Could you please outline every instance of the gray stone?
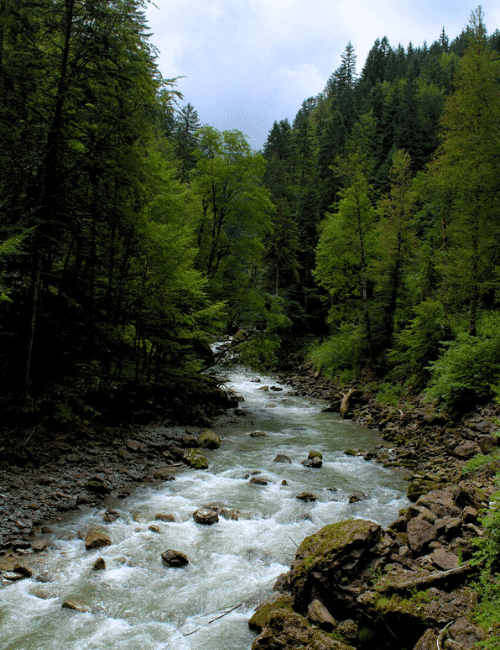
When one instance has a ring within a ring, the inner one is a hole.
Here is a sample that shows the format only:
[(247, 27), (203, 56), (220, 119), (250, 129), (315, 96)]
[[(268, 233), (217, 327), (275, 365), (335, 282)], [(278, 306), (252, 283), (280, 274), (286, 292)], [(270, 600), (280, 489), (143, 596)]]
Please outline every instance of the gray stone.
[(81, 613), (85, 613), (90, 612), (90, 608), (84, 604), (76, 600), (72, 599), (65, 600), (62, 605), (62, 608), (69, 609)]
[(284, 454), (277, 454), (273, 462), (279, 463), (290, 464), (292, 463), (291, 458)]
[(252, 477), (249, 482), (250, 484), (266, 486), (270, 481), (270, 480), (264, 477), (260, 476), (255, 476), (257, 477)]
[(167, 513), (159, 513), (155, 515), (155, 520), (165, 522), (176, 522), (175, 517), (173, 514)]
[(414, 554), (420, 554), (428, 543), (437, 538), (437, 531), (435, 527), (421, 517), (417, 517), (410, 520), (407, 525), (407, 531), (408, 545)]
[(439, 569), (444, 571), (452, 569), (458, 567), (458, 558), (457, 556), (442, 549), (436, 549), (430, 554), (429, 558), (434, 565)]
[(469, 440), (467, 440), (461, 444), (454, 449), (453, 452), (458, 458), (468, 459), (480, 452), (480, 447), (475, 443)]
[(307, 502), (312, 502), (317, 500), (317, 497), (313, 493), (308, 491), (305, 491), (300, 493), (295, 497), (298, 499)]
[(461, 511), (454, 501), (454, 495), (450, 492), (446, 490), (433, 490), (422, 496), (417, 500), (416, 505), (425, 507), (432, 512), (439, 518), (450, 516), (454, 517), (460, 515)]
[(328, 633), (332, 632), (336, 628), (337, 623), (325, 605), (319, 599), (315, 599), (308, 605), (307, 616), (310, 621), (321, 629)]
[(220, 448), (221, 442), (220, 437), (216, 433), (209, 429), (208, 429), (200, 433), (198, 440), (200, 447), (207, 449), (216, 449)]

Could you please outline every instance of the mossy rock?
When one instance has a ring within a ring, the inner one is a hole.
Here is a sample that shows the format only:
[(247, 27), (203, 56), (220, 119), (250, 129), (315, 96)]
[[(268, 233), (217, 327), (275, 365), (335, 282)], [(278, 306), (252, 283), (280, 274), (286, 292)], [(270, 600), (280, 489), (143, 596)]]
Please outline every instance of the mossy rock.
[(352, 647), (332, 638), (332, 636), (312, 626), (306, 618), (286, 607), (282, 607), (272, 611), (268, 617), (260, 635), (253, 641), (252, 650), (266, 650), (270, 648), (287, 650), (293, 648), (297, 650), (353, 650)]
[(207, 458), (201, 454), (201, 452), (196, 448), (188, 448), (185, 453), (185, 459), (189, 466), (195, 469), (199, 469), (201, 470), (208, 469), (209, 466)]
[(209, 429), (208, 429), (200, 433), (198, 440), (200, 447), (207, 449), (216, 449), (220, 448), (221, 444), (220, 437), (216, 433)]
[(291, 589), (294, 607), (299, 611), (305, 611), (313, 596), (313, 592), (319, 579), (328, 597), (323, 603), (332, 611), (339, 605), (342, 594), (337, 588), (339, 583), (348, 581), (358, 574), (372, 559), (371, 551), (381, 537), (381, 526), (371, 521), (359, 519), (340, 522), (326, 526), (303, 541), (298, 550), (290, 572), (289, 582)]
[(415, 503), (421, 496), (426, 494), (431, 491), (439, 489), (439, 483), (434, 480), (424, 479), (417, 479), (409, 484), (407, 491), (407, 495), (409, 500)]
[(308, 452), (308, 459), (317, 458), (318, 458), (322, 459), (323, 457), (322, 453), (318, 451), (313, 450)]
[(274, 600), (265, 603), (258, 608), (248, 622), (249, 627), (253, 630), (259, 632), (266, 626), (267, 621), (273, 613), (280, 609), (286, 609), (292, 612), (292, 601), (290, 595), (280, 595)]
[(110, 537), (105, 533), (99, 530), (90, 530), (85, 537), (85, 546), (87, 550), (91, 550), (101, 548), (107, 546), (112, 545), (112, 541)]

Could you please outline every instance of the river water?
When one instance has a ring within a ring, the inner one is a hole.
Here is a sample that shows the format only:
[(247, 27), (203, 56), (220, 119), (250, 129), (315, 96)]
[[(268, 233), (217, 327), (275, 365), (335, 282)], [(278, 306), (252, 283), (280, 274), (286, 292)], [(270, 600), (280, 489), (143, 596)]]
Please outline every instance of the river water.
[[(59, 525), (43, 565), (49, 581), (42, 583), (27, 579), (0, 589), (0, 650), (249, 650), (255, 636), (246, 625), (260, 598), (270, 591), (279, 573), (286, 572), (300, 542), (322, 526), (351, 517), (368, 518), (387, 526), (406, 504), (406, 483), (399, 472), (342, 452), (347, 448), (372, 449), (383, 442), (378, 433), (344, 420), (334, 414), (320, 412), (326, 403), (297, 396), (285, 385), (282, 391), (260, 390), (264, 384), (280, 387), (274, 378), (261, 376), (258, 384), (254, 373), (238, 368), (227, 375), (227, 385), (245, 398), (240, 406), (247, 414), (219, 430), (223, 443), (219, 450), (206, 452), (211, 467), (207, 471), (179, 470), (174, 481), (139, 488), (127, 499), (106, 504), (119, 510), (121, 517), (113, 523), (103, 524), (104, 508), (75, 516)], [(193, 521), (192, 512), (209, 503), (240, 511), (237, 519), (222, 518), (214, 526), (202, 526)], [(76, 532), (94, 522), (104, 526), (114, 545), (88, 552)], [(191, 563), (183, 569), (166, 568), (159, 555), (169, 548), (186, 553)], [(323, 466), (319, 469), (305, 468), (301, 463), (312, 449), (323, 454)], [(87, 614), (61, 608), (65, 599), (75, 599), (91, 608)], [(312, 491), (318, 499), (314, 502), (304, 502), (295, 498), (301, 491)], [(256, 472), (270, 480), (266, 486), (250, 484), (249, 479)], [(91, 571), (97, 557), (105, 558), (106, 571)], [(174, 514), (176, 522), (155, 521), (157, 513)], [(289, 465), (273, 462), (277, 454), (286, 454), (292, 461)], [(248, 434), (256, 429), (268, 434), (264, 437), (252, 437)], [(350, 505), (349, 496), (355, 493), (364, 498)], [(160, 534), (148, 530), (152, 524), (159, 526)]]

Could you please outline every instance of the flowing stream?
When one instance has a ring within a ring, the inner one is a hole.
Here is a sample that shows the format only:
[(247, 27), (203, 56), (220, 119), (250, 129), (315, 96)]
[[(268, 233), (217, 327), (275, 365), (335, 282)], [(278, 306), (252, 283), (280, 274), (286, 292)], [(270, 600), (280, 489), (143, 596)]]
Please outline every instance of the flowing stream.
[[(276, 380), (262, 375), (260, 384), (253, 373), (241, 368), (229, 372), (227, 384), (246, 400), (239, 406), (247, 412), (236, 423), (217, 429), (223, 441), (220, 450), (206, 452), (211, 467), (207, 471), (179, 470), (174, 481), (140, 487), (128, 499), (105, 504), (120, 511), (120, 519), (105, 525), (114, 545), (89, 552), (75, 533), (93, 522), (102, 524), (104, 508), (70, 517), (58, 527), (43, 567), (50, 581), (42, 584), (29, 578), (0, 589), (0, 650), (249, 650), (254, 636), (246, 624), (261, 597), (270, 591), (279, 573), (286, 572), (300, 542), (322, 526), (351, 517), (368, 518), (387, 526), (407, 503), (405, 495), (406, 484), (400, 472), (343, 452), (346, 448), (372, 449), (383, 442), (379, 433), (339, 418), (336, 414), (320, 412), (326, 403), (295, 396), (290, 388), (284, 386), (282, 391), (261, 391), (262, 385), (277, 386)], [(192, 512), (209, 503), (240, 511), (238, 519), (222, 518), (213, 526), (203, 526), (193, 521)], [(166, 568), (159, 555), (169, 548), (186, 553), (191, 563), (183, 569)], [(324, 455), (321, 469), (305, 468), (301, 463), (312, 449)], [(89, 606), (88, 614), (62, 609), (62, 602), (71, 597)], [(270, 479), (266, 486), (250, 484), (249, 479), (255, 471)], [(312, 491), (317, 497), (316, 502), (303, 502), (295, 497), (301, 491)], [(174, 513), (176, 522), (154, 521), (157, 513)], [(97, 557), (105, 558), (106, 571), (91, 571)], [(289, 465), (274, 462), (277, 453), (288, 455), (292, 461)], [(354, 493), (364, 497), (358, 502), (349, 504), (349, 496)], [(249, 433), (258, 429), (268, 434), (264, 437), (250, 437)], [(160, 528), (160, 534), (148, 530), (152, 523)]]

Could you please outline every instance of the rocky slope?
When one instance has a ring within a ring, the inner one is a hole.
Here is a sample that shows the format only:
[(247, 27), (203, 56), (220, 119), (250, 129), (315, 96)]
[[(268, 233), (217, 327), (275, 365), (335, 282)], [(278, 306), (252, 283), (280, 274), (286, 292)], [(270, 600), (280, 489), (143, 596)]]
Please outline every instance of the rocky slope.
[(332, 410), (383, 430), (385, 438), (395, 444), (388, 454), (386, 449), (375, 455), (358, 450), (345, 450), (386, 464), (404, 466), (411, 470), (408, 495), (413, 503), (385, 530), (370, 521), (353, 520), (327, 526), (301, 544), (288, 574), (281, 576), (274, 588), (282, 594), (257, 610), (249, 625), (259, 633), (251, 650), (280, 650), (291, 647), (318, 650), (356, 648), (360, 649), (423, 650), (471, 648), (488, 634), (474, 624), (472, 612), (477, 604), (477, 596), (470, 585), (475, 569), (469, 562), (473, 549), (471, 540), (482, 534), (479, 519), (495, 489), (493, 477), (498, 468), (498, 461), (484, 462), (485, 470), (469, 475), (463, 470), (467, 460), (475, 456), (486, 456), (496, 449), (498, 411), (494, 406), (484, 407), (455, 423), (429, 406), (416, 403), (397, 408), (378, 404), (372, 395), (356, 386), (341, 389), (312, 371), (309, 366), (301, 366), (299, 373), (289, 373), (281, 378), (296, 387), (298, 393), (328, 399)]

